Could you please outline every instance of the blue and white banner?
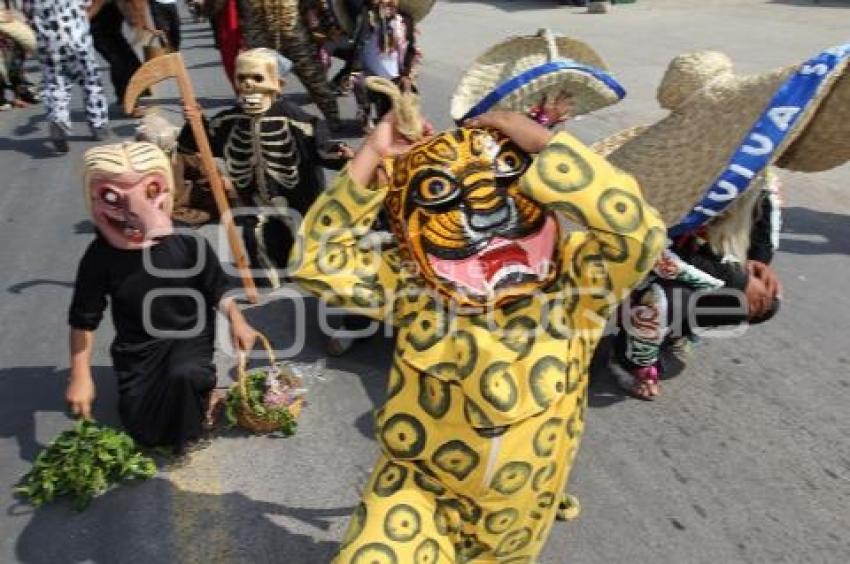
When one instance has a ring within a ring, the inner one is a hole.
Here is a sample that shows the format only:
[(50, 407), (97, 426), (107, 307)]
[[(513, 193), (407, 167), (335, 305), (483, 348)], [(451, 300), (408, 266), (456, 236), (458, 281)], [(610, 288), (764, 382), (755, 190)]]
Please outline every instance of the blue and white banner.
[(620, 100), (625, 97), (626, 91), (612, 76), (601, 69), (567, 60), (557, 60), (544, 63), (529, 69), (513, 77), (494, 88), (461, 118), (460, 122), (480, 115), (488, 111), (506, 97), (539, 77), (559, 71), (566, 70), (574, 71), (590, 75), (599, 81), (612, 91)]
[(685, 217), (681, 222), (669, 229), (669, 234), (674, 237), (691, 232), (722, 212), (741, 194), (750, 186), (752, 180), (774, 160), (776, 149), (781, 146), (798, 119), (819, 93), (820, 89), (834, 73), (843, 70), (850, 56), (850, 42), (824, 51), (806, 62), (781, 86), (732, 157), (728, 165), (720, 175), (710, 186), (701, 200)]

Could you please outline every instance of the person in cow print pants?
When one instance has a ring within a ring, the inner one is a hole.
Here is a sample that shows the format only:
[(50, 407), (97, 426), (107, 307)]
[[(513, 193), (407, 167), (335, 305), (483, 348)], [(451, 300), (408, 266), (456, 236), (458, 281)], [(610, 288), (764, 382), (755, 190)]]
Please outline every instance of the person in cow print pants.
[(43, 102), (47, 110), (47, 117), (50, 124), (50, 135), (57, 152), (64, 153), (68, 151), (67, 136), (71, 128), (69, 109), (72, 82), (83, 87), (86, 115), (94, 140), (101, 140), (108, 136), (108, 114), (107, 103), (95, 58), (87, 13), (88, 0), (70, 0), (62, 2), (51, 0), (24, 0), (22, 7), (37, 36), (38, 55), (43, 74)]

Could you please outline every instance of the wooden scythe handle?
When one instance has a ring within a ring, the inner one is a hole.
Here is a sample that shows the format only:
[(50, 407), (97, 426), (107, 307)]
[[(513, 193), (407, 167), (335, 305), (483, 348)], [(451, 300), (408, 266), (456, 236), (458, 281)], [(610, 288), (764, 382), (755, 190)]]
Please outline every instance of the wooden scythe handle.
[(226, 228), (229, 245), (241, 277), (247, 298), (252, 303), (258, 303), (259, 297), (250, 269), (242, 241), (236, 229), (221, 177), (215, 162), (188, 72), (183, 61), (182, 56), (179, 52), (155, 58), (143, 65), (130, 80), (124, 102), (128, 113), (132, 112), (139, 93), (156, 83), (173, 76), (177, 81), (185, 109), (197, 108), (199, 111), (187, 111), (187, 116), (200, 154), (202, 166), (209, 181), (222, 223)]

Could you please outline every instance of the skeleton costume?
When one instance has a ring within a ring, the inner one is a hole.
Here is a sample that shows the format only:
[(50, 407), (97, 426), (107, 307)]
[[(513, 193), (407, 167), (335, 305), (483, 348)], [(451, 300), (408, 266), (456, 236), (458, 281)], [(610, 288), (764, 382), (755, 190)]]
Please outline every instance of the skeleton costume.
[(212, 362), (214, 338), (214, 309), (230, 287), (217, 257), (204, 238), (172, 233), (170, 215), (174, 188), (170, 163), (162, 151), (150, 143), (126, 143), (96, 147), (85, 154), (85, 197), (97, 229), (97, 236), (87, 249), (79, 265), (68, 318), (71, 328), (95, 332), (109, 303), (116, 335), (110, 350), (118, 382), (120, 416), (125, 429), (141, 444), (173, 446), (178, 451), (189, 441), (200, 437), (207, 397), (217, 382)]
[(107, 104), (95, 57), (86, 10), (88, 2), (84, 0), (70, 0), (62, 2), (51, 0), (23, 0), (22, 10), (33, 26), (37, 36), (37, 50), (43, 73), (43, 87), (42, 98), (47, 110), (48, 121), (66, 131), (70, 129), (69, 107), (72, 83), (77, 83), (83, 88), (87, 120), (93, 129), (103, 129), (108, 123)]
[[(214, 116), (207, 124), (212, 149), (215, 156), (223, 159), (225, 166), (243, 206), (252, 208), (250, 215), (240, 215), (248, 254), (254, 268), (263, 268), (268, 282), (273, 288), (280, 284), (279, 271), (286, 267), (294, 238), (294, 227), (324, 188), (324, 177), (321, 167), (340, 169), (344, 161), (334, 153), (339, 144), (331, 142), (324, 123), (278, 96), (280, 89), (279, 77), (286, 73), (278, 68), (278, 56), (271, 50), (255, 49), (244, 52), (237, 58), (236, 69), (237, 88), (240, 94), (240, 104)], [(180, 136), (181, 151), (196, 152), (191, 131), (187, 124)]]
[[(387, 403), (376, 412), (377, 437), (382, 451), (349, 526), (337, 560), (340, 564), (382, 562), (534, 562), (545, 542), (582, 433), (587, 396), (587, 369), (607, 316), (621, 296), (646, 274), (665, 244), (664, 227), (654, 210), (645, 204), (635, 182), (566, 133), (557, 134), (534, 160), (501, 134), (481, 129), (458, 129), (424, 140), (400, 157), (384, 161), (388, 181), (361, 187), (344, 171), (313, 206), (301, 226), (299, 251), (293, 253), (294, 278), (310, 291), (332, 303), (396, 324), (396, 353), (389, 377)], [(380, 251), (366, 244), (368, 231), (381, 207), (385, 205), (400, 248)], [(564, 232), (555, 215), (560, 212), (587, 230)]]

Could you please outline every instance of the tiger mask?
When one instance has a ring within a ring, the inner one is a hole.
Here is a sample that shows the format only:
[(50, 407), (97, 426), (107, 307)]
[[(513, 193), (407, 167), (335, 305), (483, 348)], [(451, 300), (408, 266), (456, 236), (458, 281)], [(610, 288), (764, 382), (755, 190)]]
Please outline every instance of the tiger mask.
[(499, 307), (548, 284), (555, 278), (555, 246), (559, 238), (558, 224), (553, 215), (520, 191), (519, 180), (532, 162), (531, 157), (496, 130), (461, 128), (439, 134), (414, 146), (407, 153), (384, 162), (388, 192), (385, 203), (393, 232), (402, 248), (416, 264), (423, 279), (443, 295), (459, 305), (477, 310), (489, 307)]

